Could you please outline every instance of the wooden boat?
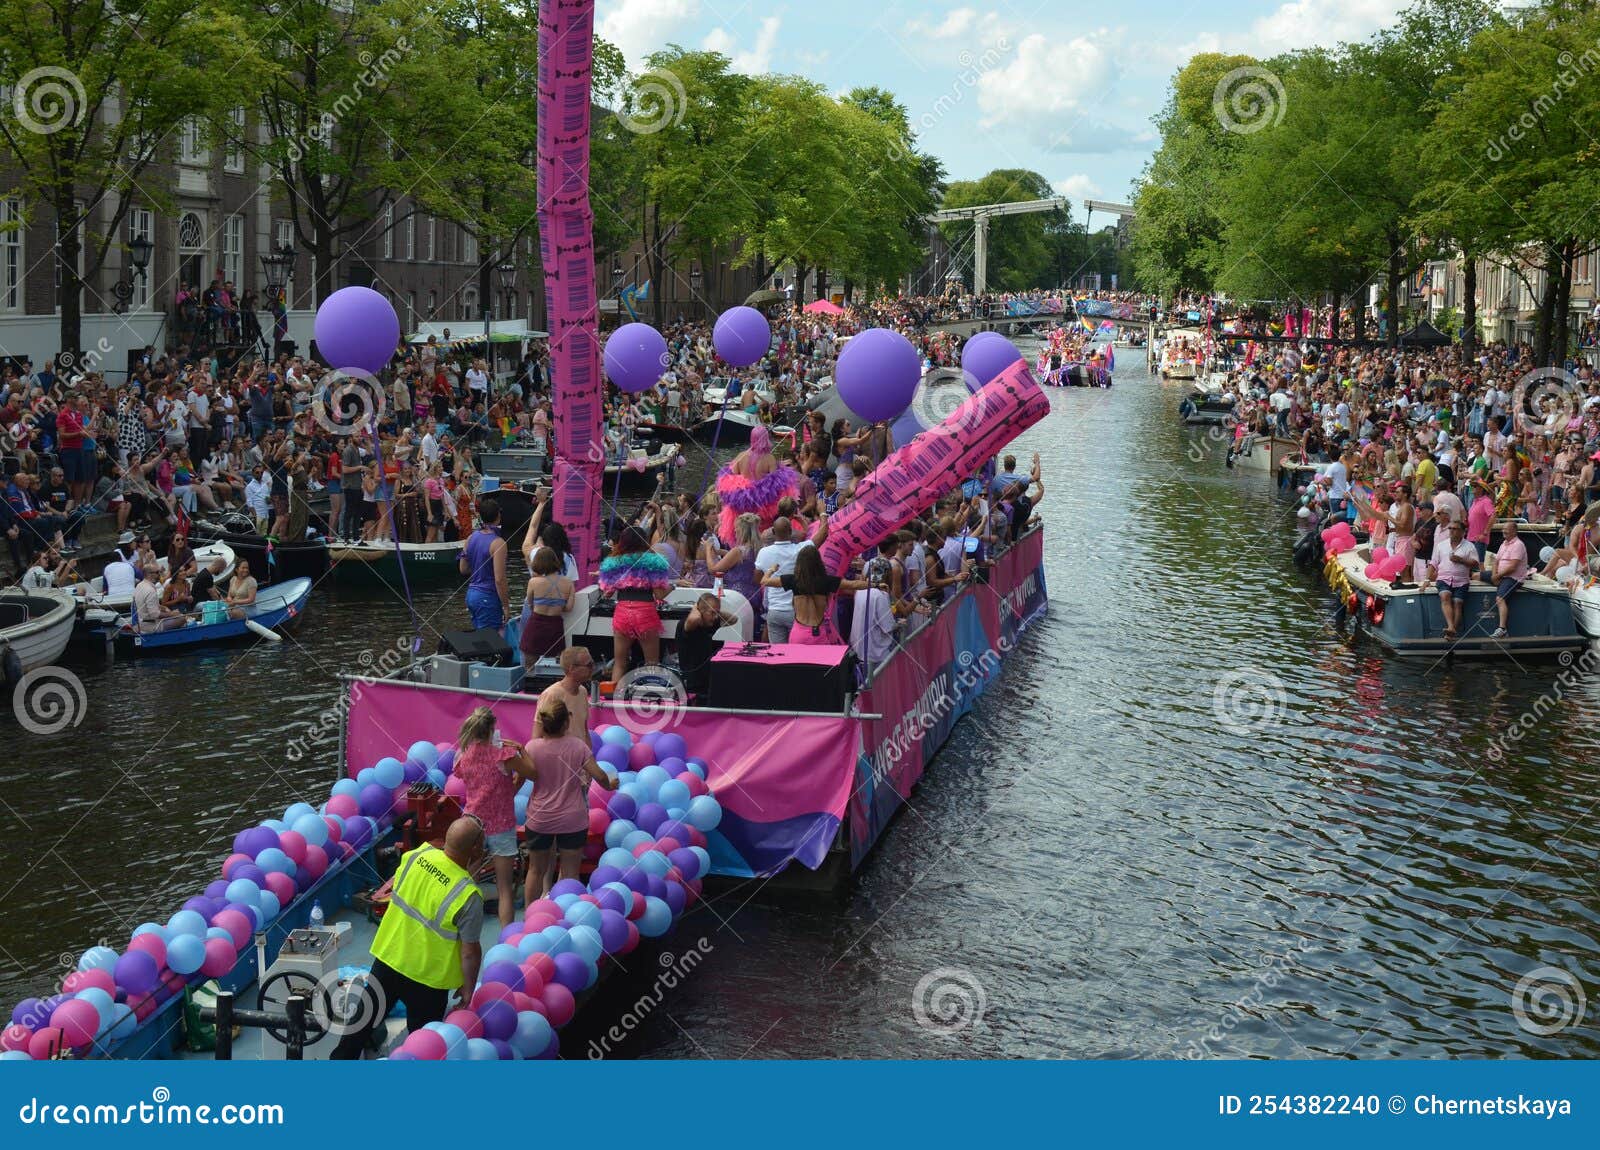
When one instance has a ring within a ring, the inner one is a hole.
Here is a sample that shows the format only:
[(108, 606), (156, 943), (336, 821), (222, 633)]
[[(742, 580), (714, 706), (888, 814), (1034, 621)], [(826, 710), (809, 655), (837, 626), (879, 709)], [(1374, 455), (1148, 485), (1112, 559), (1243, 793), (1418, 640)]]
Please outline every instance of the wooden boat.
[(218, 520), (194, 520), (191, 529), (191, 538), (208, 540), (227, 545), (236, 557), (249, 563), (252, 573), (263, 585), (298, 578), (318, 579), (328, 571), (330, 563), (326, 539), (314, 535), (296, 543), (271, 540), (255, 531), (253, 522), (243, 515), (233, 514)]
[(1539, 658), (1581, 650), (1589, 640), (1577, 628), (1572, 596), (1566, 588), (1545, 577), (1532, 574), (1510, 600), (1507, 637), (1492, 638), (1498, 624), (1495, 587), (1474, 580), (1465, 603), (1461, 633), (1453, 640), (1444, 638), (1444, 622), (1437, 587), (1423, 591), (1412, 585), (1397, 589), (1387, 580), (1369, 580), (1364, 573), (1371, 557), (1371, 547), (1364, 544), (1335, 557), (1328, 570), (1338, 570), (1356, 600), (1351, 615), (1358, 629), (1367, 631), (1392, 653), (1400, 657), (1448, 658)]
[[(151, 633), (137, 633), (126, 617), (117, 631), (118, 647), (136, 654), (166, 652), (174, 649), (219, 643), (259, 635), (262, 628), (271, 631), (291, 629), (299, 623), (312, 588), (311, 579), (301, 578), (258, 589), (257, 601), (241, 619), (228, 618), (220, 603), (208, 608), (203, 616), (178, 629)], [(212, 621), (205, 619), (214, 609), (221, 617)]]
[(385, 540), (330, 543), (328, 552), (334, 575), (340, 582), (375, 584), (382, 583), (398, 588), (405, 584), (439, 586), (465, 581), (458, 568), (458, 560), (464, 545), (462, 541), (427, 543), (402, 543), (397, 546), (394, 540)]
[(76, 599), (62, 590), (29, 590), (9, 588), (0, 591), (0, 678), (11, 680), (35, 669), (53, 664), (61, 655), (71, 638), (78, 609)]
[(1232, 467), (1277, 476), (1281, 464), (1291, 457), (1298, 457), (1300, 444), (1297, 439), (1272, 435), (1247, 434), (1241, 443), (1238, 452), (1233, 455)]
[(1179, 406), (1179, 413), (1186, 425), (1219, 425), (1231, 422), (1234, 418), (1234, 399), (1230, 396), (1198, 393), (1184, 399)]

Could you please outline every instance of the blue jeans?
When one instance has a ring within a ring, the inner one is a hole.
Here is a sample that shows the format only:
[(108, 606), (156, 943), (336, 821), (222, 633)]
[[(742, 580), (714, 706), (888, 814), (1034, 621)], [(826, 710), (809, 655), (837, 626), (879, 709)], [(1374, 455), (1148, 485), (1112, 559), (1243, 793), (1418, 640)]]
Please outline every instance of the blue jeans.
[(467, 591), (466, 602), (474, 629), (490, 628), (498, 630), (503, 626), (504, 618), (501, 602), (497, 594), (479, 589), (472, 588)]

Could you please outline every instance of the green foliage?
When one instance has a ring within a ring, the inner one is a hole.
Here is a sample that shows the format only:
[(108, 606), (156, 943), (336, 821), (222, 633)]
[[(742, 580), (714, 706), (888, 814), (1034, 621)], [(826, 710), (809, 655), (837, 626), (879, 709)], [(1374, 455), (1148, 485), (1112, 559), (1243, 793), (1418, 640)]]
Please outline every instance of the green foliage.
[[(988, 236), (988, 287), (998, 291), (1021, 291), (1056, 282), (1058, 272), (1057, 245), (1051, 233), (1068, 225), (1065, 213), (1055, 211), (996, 217), (990, 221)], [(1046, 177), (1025, 169), (997, 169), (974, 181), (956, 181), (948, 184), (941, 207), (954, 208), (1046, 198), (1056, 195)], [(939, 225), (952, 247), (968, 247), (973, 224), (963, 221)]]

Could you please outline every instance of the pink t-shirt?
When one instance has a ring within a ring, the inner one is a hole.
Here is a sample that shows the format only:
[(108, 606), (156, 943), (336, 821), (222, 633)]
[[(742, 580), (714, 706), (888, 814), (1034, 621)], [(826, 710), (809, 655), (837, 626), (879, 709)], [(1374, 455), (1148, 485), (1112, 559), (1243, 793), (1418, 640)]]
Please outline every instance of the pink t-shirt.
[(1490, 529), (1494, 515), (1494, 499), (1487, 494), (1479, 493), (1468, 510), (1467, 515), (1467, 538), (1470, 542), (1488, 544)]
[(463, 780), (467, 789), (465, 812), (478, 818), (482, 823), (486, 836), (515, 830), (514, 797), (519, 784), (519, 777), (503, 764), (516, 753), (511, 747), (495, 747), (491, 742), (472, 745), (456, 757), (452, 773)]
[(557, 739), (533, 739), (526, 746), (537, 773), (533, 792), (529, 800), (525, 824), (530, 831), (546, 834), (568, 833), (588, 828), (586, 788), (590, 779), (584, 768), (592, 753), (588, 739), (570, 735)]
[[(1504, 539), (1496, 554), (1496, 581), (1507, 578), (1514, 579), (1520, 583), (1528, 577), (1528, 558), (1526, 546), (1519, 536), (1515, 539)], [(1504, 566), (1507, 562), (1514, 564), (1508, 571)]]

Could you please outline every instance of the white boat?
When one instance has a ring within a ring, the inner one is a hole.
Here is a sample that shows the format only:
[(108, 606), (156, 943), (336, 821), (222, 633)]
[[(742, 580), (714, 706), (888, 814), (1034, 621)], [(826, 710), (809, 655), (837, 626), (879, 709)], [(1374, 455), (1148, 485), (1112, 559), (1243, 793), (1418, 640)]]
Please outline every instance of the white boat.
[(729, 400), (726, 387), (704, 387), (701, 392), (701, 400), (705, 409), (714, 410), (722, 407), (725, 402), (742, 406), (748, 405), (752, 397), (762, 403), (773, 403), (776, 397), (775, 393), (758, 385), (753, 388), (747, 386), (736, 396)]
[(1581, 584), (1575, 579), (1568, 583), (1572, 603), (1574, 620), (1581, 632), (1591, 639), (1600, 639), (1600, 582), (1591, 579)]
[(59, 590), (28, 590), (10, 588), (0, 591), (0, 672), (8, 679), (54, 663), (62, 654), (71, 638), (77, 613), (77, 603), (71, 596)]
[(1277, 476), (1280, 464), (1291, 457), (1299, 455), (1300, 445), (1296, 439), (1268, 434), (1252, 434), (1245, 435), (1238, 451), (1233, 457), (1233, 467)]
[(1159, 371), (1161, 378), (1175, 380), (1194, 380), (1198, 373), (1198, 352), (1181, 345), (1175, 345), (1169, 342), (1163, 346), (1160, 354)]
[[(131, 606), (132, 593), (106, 596), (104, 577), (95, 577), (94, 579), (60, 588), (85, 609), (96, 609), (116, 613), (127, 613)], [(224, 564), (223, 572), (217, 577), (219, 582), (231, 577), (236, 561), (234, 550), (227, 543), (213, 542), (193, 549), (197, 565), (203, 567), (215, 559), (221, 559)], [(168, 559), (164, 556), (158, 561), (163, 581), (168, 577)]]

